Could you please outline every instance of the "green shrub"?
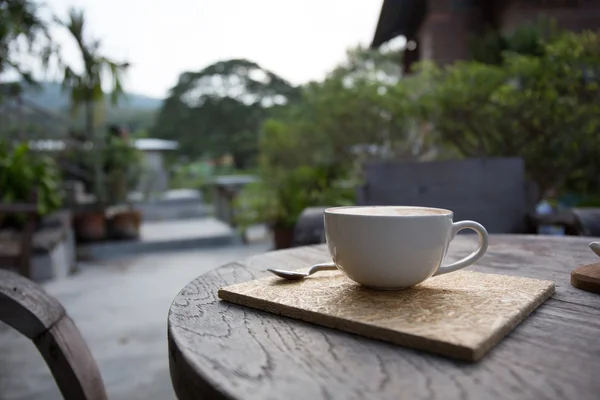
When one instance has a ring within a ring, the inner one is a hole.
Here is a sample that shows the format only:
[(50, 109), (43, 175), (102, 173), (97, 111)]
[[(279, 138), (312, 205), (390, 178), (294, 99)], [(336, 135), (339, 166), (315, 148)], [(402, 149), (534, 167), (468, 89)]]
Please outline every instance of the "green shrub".
[(258, 223), (268, 223), (271, 227), (284, 228), (293, 227), (302, 211), (307, 207), (316, 206), (333, 206), (350, 205), (354, 203), (354, 189), (340, 178), (334, 169), (326, 167), (320, 167), (301, 166), (290, 170), (282, 169), (261, 174), (261, 181), (248, 185), (235, 200), (236, 222), (243, 227)]
[(294, 226), (300, 215), (305, 208), (315, 206), (338, 206), (354, 204), (354, 188), (350, 185), (345, 185), (343, 180), (334, 180), (327, 168), (303, 166), (290, 170), (281, 170), (275, 175), (264, 176), (261, 181), (248, 185), (235, 200), (236, 216), (236, 222), (243, 227), (258, 223), (268, 223), (271, 227), (282, 228), (290, 228)]
[(419, 101), (422, 116), (430, 121), (437, 136), (462, 157), (518, 156), (524, 159), (528, 176), (539, 185), (542, 195), (551, 191), (559, 193), (569, 190), (587, 193), (596, 189), (600, 172), (600, 72), (600, 34), (588, 32), (582, 34), (564, 33), (544, 46), (543, 56), (507, 54), (503, 65), (490, 65), (477, 62), (460, 62), (443, 69), (431, 64), (423, 64), (417, 77), (413, 78), (428, 88)]
[(37, 202), (38, 212), (41, 216), (46, 215), (58, 209), (61, 204), (60, 184), (61, 180), (56, 163), (49, 157), (31, 151), (26, 143), (20, 144), (14, 147), (5, 142), (0, 142), (0, 203), (26, 203), (30, 201), (33, 189), (37, 189)]

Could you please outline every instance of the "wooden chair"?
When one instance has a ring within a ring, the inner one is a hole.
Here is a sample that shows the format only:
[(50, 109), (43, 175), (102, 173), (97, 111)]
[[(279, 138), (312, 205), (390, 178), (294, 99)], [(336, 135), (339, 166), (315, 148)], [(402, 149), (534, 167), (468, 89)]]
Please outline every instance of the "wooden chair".
[(33, 248), (33, 236), (36, 228), (37, 208), (37, 192), (33, 191), (28, 203), (0, 204), (0, 215), (5, 216), (13, 214), (22, 214), (26, 215), (26, 222), (18, 241), (6, 243), (0, 243), (0, 269), (5, 268), (16, 268), (20, 274), (26, 277), (30, 277), (31, 271), (30, 271)]
[(107, 397), (102, 379), (96, 363), (74, 323), (57, 300), (49, 295), (37, 284), (13, 272), (0, 270), (0, 320), (6, 323), (33, 341), (46, 362), (65, 400), (106, 400)]

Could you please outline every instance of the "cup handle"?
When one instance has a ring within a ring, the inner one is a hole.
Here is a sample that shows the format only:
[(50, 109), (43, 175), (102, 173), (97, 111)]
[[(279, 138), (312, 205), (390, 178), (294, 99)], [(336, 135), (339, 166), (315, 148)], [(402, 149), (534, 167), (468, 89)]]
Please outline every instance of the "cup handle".
[(474, 221), (462, 221), (453, 223), (451, 235), (451, 240), (453, 240), (458, 232), (464, 229), (471, 229), (478, 233), (479, 241), (479, 247), (472, 253), (468, 256), (451, 264), (444, 266), (440, 266), (433, 276), (441, 275), (447, 273), (453, 272), (471, 265), (475, 263), (481, 259), (487, 250), (488, 246), (488, 234), (486, 229), (480, 224)]

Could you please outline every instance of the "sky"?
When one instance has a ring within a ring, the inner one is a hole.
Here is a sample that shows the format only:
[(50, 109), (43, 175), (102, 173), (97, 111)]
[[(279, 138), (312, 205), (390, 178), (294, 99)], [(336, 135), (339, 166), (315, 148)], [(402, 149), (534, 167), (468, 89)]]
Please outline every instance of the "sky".
[[(162, 98), (176, 82), (179, 74), (185, 71), (198, 71), (216, 61), (234, 58), (246, 58), (296, 84), (323, 78), (326, 73), (343, 60), (347, 49), (359, 44), (368, 45), (372, 39), (383, 0), (122, 0), (45, 0), (46, 5), (60, 17), (66, 17), (69, 7), (83, 8), (88, 22), (88, 35), (101, 39), (103, 54), (113, 59), (127, 61), (132, 64), (126, 80), (126, 91)], [(63, 29), (53, 29), (53, 36), (61, 46), (64, 60), (76, 66), (79, 60), (75, 45)]]

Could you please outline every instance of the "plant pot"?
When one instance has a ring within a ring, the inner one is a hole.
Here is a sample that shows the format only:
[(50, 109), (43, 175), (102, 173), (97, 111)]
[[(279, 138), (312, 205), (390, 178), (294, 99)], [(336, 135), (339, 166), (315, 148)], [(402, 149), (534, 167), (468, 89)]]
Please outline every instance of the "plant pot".
[(139, 239), (142, 216), (140, 212), (136, 210), (126, 210), (115, 213), (112, 217), (108, 219), (108, 228), (110, 239)]
[(294, 228), (292, 227), (273, 227), (272, 230), (273, 233), (275, 250), (286, 249), (291, 247), (293, 238), (293, 234)]
[(84, 211), (76, 214), (73, 218), (73, 225), (76, 237), (78, 241), (86, 242), (104, 240), (107, 236), (106, 220), (104, 211)]

